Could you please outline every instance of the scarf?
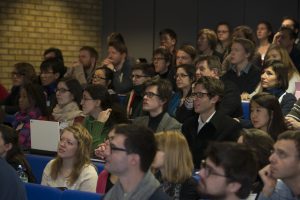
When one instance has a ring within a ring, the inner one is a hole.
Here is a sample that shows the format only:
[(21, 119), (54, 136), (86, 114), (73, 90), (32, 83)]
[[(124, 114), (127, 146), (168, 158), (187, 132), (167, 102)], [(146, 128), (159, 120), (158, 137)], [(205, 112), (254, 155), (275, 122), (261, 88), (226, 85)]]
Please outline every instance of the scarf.
[(270, 89), (267, 88), (262, 90), (264, 91), (262, 92), (266, 92), (275, 96), (277, 99), (281, 97), (281, 95), (285, 93), (285, 91), (280, 88), (268, 88)]
[(69, 103), (62, 107), (61, 107), (57, 104), (53, 110), (52, 115), (55, 121), (62, 122), (66, 122), (69, 124), (67, 125), (72, 125), (75, 118), (79, 116), (84, 116), (82, 112), (79, 108), (76, 102), (73, 101)]
[(121, 184), (119, 180), (114, 186), (106, 195), (103, 200), (148, 200), (159, 186), (160, 186), (160, 184), (155, 178), (153, 174), (148, 170), (144, 177), (141, 181), (137, 186), (135, 190), (130, 192), (125, 196), (125, 194)]

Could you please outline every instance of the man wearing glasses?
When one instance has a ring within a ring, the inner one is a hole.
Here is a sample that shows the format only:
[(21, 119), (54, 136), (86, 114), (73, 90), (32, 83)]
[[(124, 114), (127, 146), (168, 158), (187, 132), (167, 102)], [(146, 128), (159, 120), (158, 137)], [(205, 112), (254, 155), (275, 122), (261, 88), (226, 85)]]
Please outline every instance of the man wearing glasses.
[(228, 116), (224, 114), (218, 110), (218, 105), (223, 95), (224, 90), (224, 86), (221, 80), (211, 77), (203, 76), (197, 80), (192, 95), (194, 99), (194, 110), (198, 115), (194, 116), (190, 118), (185, 121), (182, 127), (182, 131), (185, 136), (187, 140), (192, 153), (195, 168), (199, 168), (201, 161), (204, 157), (204, 151), (208, 145), (212, 141), (236, 141), (239, 135), (241, 128), (240, 124)]
[(260, 170), (259, 174), (264, 184), (263, 188), (258, 199), (261, 200), (275, 200), (288, 199), (286, 200), (300, 199), (300, 135), (300, 131), (286, 131), (278, 136), (277, 142), (274, 145), (274, 150), (269, 158), (270, 164)]
[(150, 128), (155, 132), (170, 130), (181, 130), (181, 124), (174, 118), (170, 116), (167, 112), (168, 102), (172, 94), (172, 88), (171, 83), (167, 80), (162, 79), (158, 78), (155, 78), (145, 82), (145, 91), (143, 95), (143, 111), (148, 112), (148, 115), (135, 118), (133, 122), (135, 124), (142, 125), (146, 126)]
[(106, 161), (105, 165), (105, 169), (119, 178), (117, 182), (106, 195), (103, 199), (107, 200), (124, 200), (135, 199), (144, 200), (169, 199), (167, 195), (163, 193), (160, 187), (160, 183), (155, 178), (149, 169), (156, 153), (157, 148), (153, 132), (146, 127), (126, 124), (122, 124), (116, 126), (112, 131), (114, 132), (114, 136), (110, 141), (105, 150), (104, 155)]
[(201, 195), (205, 198), (213, 199), (232, 200), (246, 199), (249, 195), (253, 184), (257, 176), (257, 158), (254, 152), (248, 147), (243, 144), (241, 144), (230, 142), (216, 142), (209, 146), (206, 152), (207, 156), (205, 160), (202, 160), (201, 167), (199, 173), (200, 179), (198, 185)]

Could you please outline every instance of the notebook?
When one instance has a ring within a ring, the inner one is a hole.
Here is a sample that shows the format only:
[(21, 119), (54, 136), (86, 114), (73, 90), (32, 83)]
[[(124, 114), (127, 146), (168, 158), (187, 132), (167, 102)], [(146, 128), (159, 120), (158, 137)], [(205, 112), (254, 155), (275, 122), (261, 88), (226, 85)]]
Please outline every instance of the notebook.
[(32, 153), (48, 155), (52, 155), (56, 153), (57, 152), (57, 148), (60, 137), (60, 129), (59, 122), (50, 121), (38, 120), (30, 120), (31, 141), (31, 148), (30, 152)]

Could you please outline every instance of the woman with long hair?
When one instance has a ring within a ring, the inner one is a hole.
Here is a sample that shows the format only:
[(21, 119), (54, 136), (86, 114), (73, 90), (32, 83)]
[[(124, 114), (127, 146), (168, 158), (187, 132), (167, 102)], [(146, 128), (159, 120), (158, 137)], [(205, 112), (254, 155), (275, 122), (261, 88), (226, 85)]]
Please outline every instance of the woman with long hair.
[(41, 184), (46, 186), (57, 187), (63, 189), (67, 189), (85, 191), (96, 192), (97, 177), (97, 173), (95, 167), (91, 164), (90, 157), (91, 150), (92, 138), (88, 131), (81, 125), (76, 125), (70, 126), (64, 129), (60, 138), (58, 146), (57, 156), (47, 164), (44, 170)]
[(156, 154), (155, 158), (152, 164), (152, 167), (157, 179), (161, 182), (161, 186), (163, 189), (172, 199), (177, 200), (190, 199), (188, 200), (198, 199), (197, 186), (197, 182), (193, 179), (192, 174), (193, 169), (194, 169), (192, 157), (188, 144), (183, 134), (177, 131), (163, 131), (155, 134), (155, 138), (157, 143), (158, 150)]
[(278, 135), (284, 131), (288, 129), (287, 128), (285, 124), (284, 117), (281, 110), (280, 105), (276, 97), (268, 93), (259, 93), (252, 97), (250, 101), (250, 116), (253, 127), (264, 131), (268, 133), (275, 140), (276, 140)]

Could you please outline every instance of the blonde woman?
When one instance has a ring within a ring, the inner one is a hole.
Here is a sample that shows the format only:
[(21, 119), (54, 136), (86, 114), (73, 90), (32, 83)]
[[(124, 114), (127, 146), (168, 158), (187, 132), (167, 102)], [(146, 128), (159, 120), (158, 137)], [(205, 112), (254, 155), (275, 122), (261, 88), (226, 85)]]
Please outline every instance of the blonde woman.
[(183, 134), (177, 131), (166, 131), (155, 134), (155, 138), (157, 142), (158, 151), (157, 152), (152, 166), (154, 170), (157, 179), (161, 182), (161, 186), (166, 193), (174, 200), (178, 200), (189, 199), (189, 200), (198, 199), (198, 196), (196, 188), (197, 184), (195, 180), (192, 177), (192, 172), (194, 167), (191, 153), (189, 149), (188, 144)]
[(44, 170), (41, 184), (43, 185), (65, 189), (78, 190), (83, 191), (96, 192), (97, 177), (97, 173), (95, 167), (91, 163), (90, 158), (90, 154), (92, 142), (92, 137), (85, 128), (81, 125), (74, 125), (68, 127), (63, 130), (58, 146), (57, 157), (48, 163)]

